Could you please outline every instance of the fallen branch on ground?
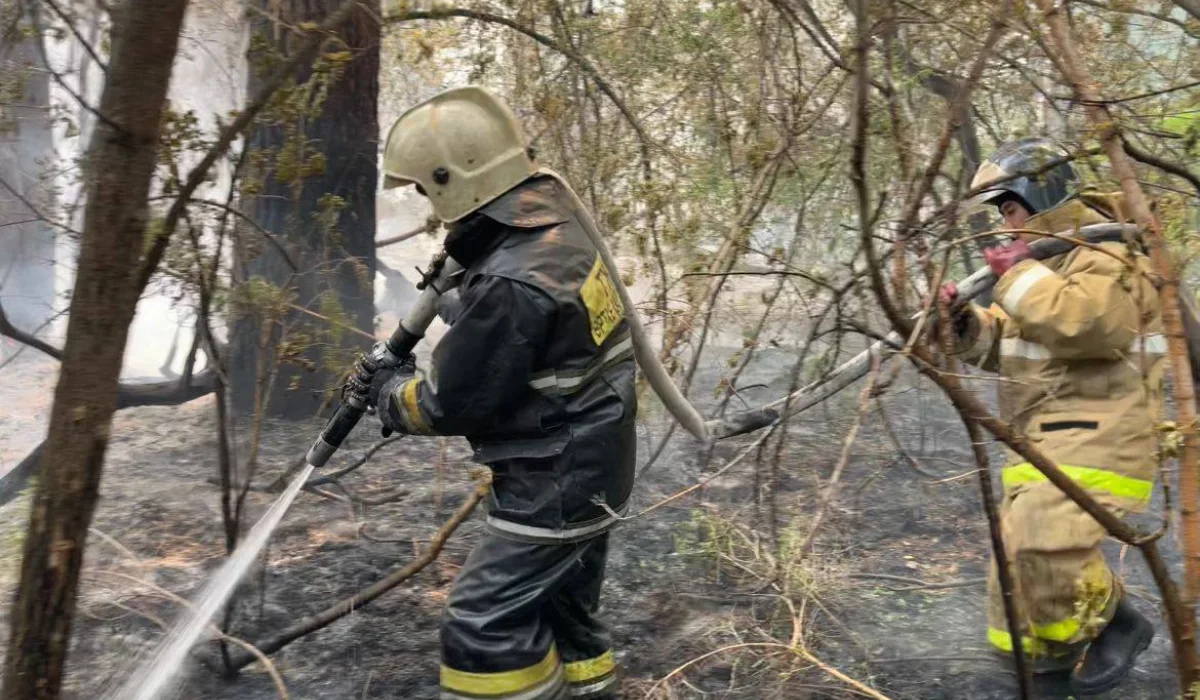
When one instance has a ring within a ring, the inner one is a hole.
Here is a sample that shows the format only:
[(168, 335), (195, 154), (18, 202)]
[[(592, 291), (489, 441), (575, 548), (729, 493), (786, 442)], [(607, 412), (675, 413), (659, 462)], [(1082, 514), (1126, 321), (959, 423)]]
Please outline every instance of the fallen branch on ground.
[(922, 477), (936, 481), (940, 480), (944, 477), (932, 473), (922, 466), (920, 462), (914, 457), (909, 452), (902, 444), (881, 397), (876, 397), (876, 404), (885, 432), (891, 441), (897, 453), (896, 460), (905, 464), (916, 473)]
[[(323, 628), (369, 603), (418, 573), (437, 559), (448, 539), (469, 516), (488, 492), (488, 483), (484, 481), (477, 485), (468, 498), (453, 516), (443, 524), (433, 536), (424, 554), (363, 590), (313, 615), (304, 618), (280, 632), (255, 644), (263, 654), (272, 654), (298, 639)], [(229, 667), (234, 672), (254, 662), (257, 657), (248, 653), (240, 653), (231, 656)]]
[[(214, 392), (219, 380), (216, 368), (211, 365), (189, 377), (186, 383), (174, 379), (160, 382), (144, 383), (124, 383), (119, 386), (117, 410), (142, 406), (166, 406), (183, 404)], [(0, 477), (0, 506), (14, 499), (27, 481), (37, 470), (45, 445), (43, 440), (21, 462)], [(54, 359), (62, 360), (63, 354), (61, 350), (12, 325), (0, 304), (0, 336), (7, 337), (34, 348)]]
[(403, 435), (397, 435), (379, 441), (372, 445), (364, 454), (349, 465), (336, 471), (309, 480), (306, 484), (306, 488), (325, 485), (337, 481), (344, 476), (366, 464), (379, 450), (402, 439)]
[(677, 677), (687, 669), (706, 659), (728, 652), (746, 649), (771, 649), (789, 652), (801, 657), (827, 674), (851, 687), (856, 693), (878, 700), (891, 700), (889, 697), (840, 671), (819, 659), (809, 651), (803, 640), (801, 619), (803, 612), (798, 613), (792, 601), (783, 595), (778, 596), (791, 612), (792, 630), (791, 638), (787, 643), (775, 641), (769, 642), (746, 642), (724, 646), (696, 657), (677, 667), (653, 685), (644, 697), (650, 698), (671, 679)]
[(927, 582), (912, 578), (885, 574), (863, 573), (850, 573), (847, 577), (855, 579), (878, 580), (909, 584), (912, 584), (904, 587), (887, 587), (892, 591), (907, 591), (945, 589), (967, 587), (984, 584), (988, 579), (980, 578), (965, 579), (943, 582)]
[[(265, 654), (252, 644), (240, 638), (229, 635), (211, 622), (209, 626), (215, 638), (238, 646), (262, 663), (266, 671), (271, 678), (281, 699), (288, 700), (289, 696), (281, 674), (275, 666)], [(149, 589), (153, 592), (194, 612), (194, 607), (191, 602), (167, 590), (148, 581), (120, 572), (100, 570), (94, 573), (122, 579)], [(156, 616), (118, 603), (110, 603), (115, 606), (150, 620), (166, 631), (171, 630), (167, 624)]]
[(611, 516), (620, 521), (632, 520), (643, 516), (657, 509), (683, 497), (703, 487), (721, 476), (760, 446), (773, 432), (775, 423), (756, 440), (745, 448), (718, 470), (707, 477), (690, 486), (667, 497), (633, 515), (623, 516), (617, 513), (603, 500), (598, 499), (595, 503), (603, 509)]
[(349, 502), (364, 506), (376, 506), (394, 502), (407, 496), (412, 492), (406, 487), (398, 487), (390, 489), (386, 489), (381, 492), (377, 491), (368, 496), (360, 495), (339, 482), (334, 482), (331, 486), (336, 488), (342, 492)]

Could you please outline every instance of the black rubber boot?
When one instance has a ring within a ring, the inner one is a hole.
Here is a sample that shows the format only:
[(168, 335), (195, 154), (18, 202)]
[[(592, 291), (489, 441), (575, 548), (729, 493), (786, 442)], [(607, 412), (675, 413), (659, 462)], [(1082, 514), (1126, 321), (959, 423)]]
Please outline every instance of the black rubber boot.
[(1148, 648), (1154, 635), (1153, 624), (1133, 608), (1127, 598), (1123, 598), (1118, 605), (1111, 622), (1088, 647), (1081, 662), (1072, 675), (1071, 685), (1074, 692), (1082, 696), (1102, 694), (1114, 688), (1122, 682), (1134, 665), (1138, 656)]
[[(1026, 650), (1025, 659), (1031, 674), (1035, 676), (1049, 676), (1062, 675), (1064, 682), (1083, 656), (1084, 644), (1068, 648), (1060, 644), (1053, 655), (1034, 655)], [(1002, 660), (1006, 667), (1015, 673), (1015, 666), (1012, 654), (992, 647), (992, 654), (997, 658)]]

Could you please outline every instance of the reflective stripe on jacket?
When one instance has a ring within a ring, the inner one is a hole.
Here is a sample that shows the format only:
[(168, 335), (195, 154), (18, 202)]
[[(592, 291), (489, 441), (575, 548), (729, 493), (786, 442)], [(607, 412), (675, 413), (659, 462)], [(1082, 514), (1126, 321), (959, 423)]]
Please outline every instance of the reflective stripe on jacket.
[[(1080, 483), (1109, 504), (1123, 508), (1136, 508), (1148, 502), (1157, 464), (1157, 427), (1161, 403), (1162, 365), (1166, 352), (1157, 291), (1145, 274), (1151, 269), (1145, 256), (1124, 243), (1103, 243), (1096, 249), (1077, 247), (1072, 252), (1045, 261), (1025, 260), (1012, 267), (997, 283), (992, 308), (972, 307), (974, 318), (964, 342), (964, 358), (1003, 375), (998, 388), (1001, 416)], [(1077, 198), (1028, 220), (1026, 229), (1054, 232), (1112, 220), (1121, 207), (1118, 196)], [(1007, 490), (1046, 479), (1011, 451), (1003, 478)]]

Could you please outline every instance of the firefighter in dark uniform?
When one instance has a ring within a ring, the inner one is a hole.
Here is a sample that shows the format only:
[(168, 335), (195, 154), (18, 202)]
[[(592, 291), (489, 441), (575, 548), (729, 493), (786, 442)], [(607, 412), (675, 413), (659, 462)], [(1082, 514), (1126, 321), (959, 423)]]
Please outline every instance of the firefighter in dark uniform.
[(515, 118), (507, 107), (482, 88), (468, 87), (443, 92), (403, 114), (387, 134), (383, 163), (386, 188), (414, 184), (450, 229), (444, 247), (465, 269), (453, 323), (434, 351), (429, 376), (420, 376), (412, 363), (377, 373), (371, 391), (384, 427), (410, 435), (461, 435), (470, 441), (476, 459), (493, 470), (485, 538), (472, 552), (454, 583), (441, 628), (441, 698), (526, 700), (617, 697), (617, 671), (605, 626), (596, 618), (611, 527), (626, 508), (634, 480), (636, 398), (632, 342), (614, 280), (581, 226), (566, 184), (535, 166)]

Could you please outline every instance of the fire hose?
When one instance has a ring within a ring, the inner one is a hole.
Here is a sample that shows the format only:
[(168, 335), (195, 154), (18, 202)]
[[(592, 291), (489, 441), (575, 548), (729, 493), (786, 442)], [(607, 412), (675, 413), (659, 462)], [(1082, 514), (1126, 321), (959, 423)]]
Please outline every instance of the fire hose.
[[(663, 366), (649, 340), (630, 296), (619, 275), (612, 274), (612, 281), (619, 295), (631, 333), (636, 361), (653, 389), (670, 412), (690, 434), (705, 443), (753, 431), (770, 424), (778, 418), (778, 411), (772, 407), (742, 412), (732, 418), (705, 420), (677, 387)], [(457, 286), (462, 270), (460, 264), (441, 253), (418, 286), (424, 290), (389, 339), (378, 344), (355, 365), (352, 385), (359, 387), (369, 387), (375, 372), (386, 367), (396, 367), (411, 353), (436, 315), (438, 297)], [(370, 410), (363, 390), (346, 392), (341, 405), (322, 431), (307, 454), (306, 462), (315, 467), (322, 467), (339, 447), (365, 413)], [(538, 173), (555, 178), (570, 196), (576, 218), (594, 245), (610, 273), (618, 269), (615, 261), (587, 208), (564, 178), (549, 170), (542, 170)]]
[[(788, 416), (795, 415), (833, 396), (867, 374), (876, 358), (883, 359), (885, 354), (903, 347), (905, 339), (896, 332), (892, 332), (882, 340), (877, 341), (862, 352), (840, 365), (827, 375), (783, 398), (764, 405), (755, 411), (767, 409), (784, 410)], [(1068, 252), (1081, 243), (1092, 244), (1136, 240), (1139, 234), (1136, 225), (1108, 223), (1085, 226), (1075, 231), (1066, 231), (1038, 240), (1029, 246), (1034, 259), (1045, 260)], [(1195, 302), (1191, 295), (1182, 290), (1179, 296), (1194, 377), (1200, 378), (1200, 324)], [(993, 286), (997, 280), (990, 268), (985, 266), (958, 283), (958, 295), (954, 309), (960, 308)], [(935, 319), (937, 310), (932, 310), (930, 321)], [(912, 316), (913, 321), (920, 319), (922, 314)]]
[[(779, 400), (720, 419), (705, 420), (674, 383), (655, 353), (627, 290), (618, 274), (612, 280), (623, 304), (633, 340), (636, 360), (652, 388), (676, 420), (693, 436), (706, 443), (760, 429), (778, 420), (781, 410), (792, 416), (820, 403), (866, 375), (875, 359), (902, 347), (905, 339), (894, 331), (820, 379)], [(369, 386), (373, 372), (384, 366), (395, 366), (408, 356), (436, 315), (437, 298), (455, 286), (463, 268), (445, 255), (423, 281), (424, 292), (388, 341), (378, 344), (357, 368), (359, 386)], [(1134, 225), (1111, 223), (1088, 226), (1048, 236), (1029, 245), (1034, 259), (1045, 260), (1068, 252), (1078, 245), (1135, 240), (1139, 230)], [(320, 468), (325, 463), (368, 409), (364, 394), (348, 393), (345, 401), (327, 425), (307, 455), (307, 463)], [(619, 268), (586, 207), (566, 181), (552, 171), (542, 169), (541, 173), (555, 178), (571, 197), (576, 216), (610, 272)], [(1200, 325), (1194, 301), (1186, 294), (1181, 294), (1183, 316), (1194, 374), (1200, 378)], [(997, 279), (990, 269), (984, 266), (958, 284), (958, 305), (963, 305), (992, 287)]]
[[(352, 385), (358, 389), (345, 392), (343, 401), (307, 454), (305, 466), (255, 526), (234, 553), (211, 578), (189, 610), (154, 656), (144, 662), (121, 688), (105, 697), (139, 700), (151, 700), (172, 686), (186, 655), (207, 628), (208, 622), (227, 602), (237, 584), (251, 566), (313, 470), (324, 465), (370, 408), (363, 387), (369, 387), (376, 370), (398, 366), (407, 359), (436, 315), (438, 298), (458, 285), (464, 268), (441, 252), (418, 286), (423, 292), (392, 335), (356, 362)], [(791, 416), (827, 398), (867, 374), (875, 356), (902, 346), (904, 339), (894, 332), (823, 378), (785, 398), (723, 420), (705, 421), (672, 381), (650, 346), (628, 292), (617, 275), (612, 280), (624, 305), (635, 346), (635, 357), (656, 393), (679, 422), (697, 438), (707, 442), (759, 429), (778, 421), (780, 406)], [(1043, 260), (1066, 252), (1081, 241), (1093, 243), (1124, 240), (1137, 234), (1137, 227), (1115, 224), (1105, 224), (1081, 228), (1074, 239), (1064, 233), (1032, 244), (1033, 257)], [(586, 209), (566, 182), (546, 171), (560, 181), (573, 200), (577, 216), (610, 271), (618, 268)], [(1187, 293), (1180, 296), (1193, 370), (1200, 377), (1197, 349), (1200, 345), (1200, 330), (1194, 302)], [(959, 284), (959, 304), (964, 304), (996, 283), (994, 275), (985, 267)]]

